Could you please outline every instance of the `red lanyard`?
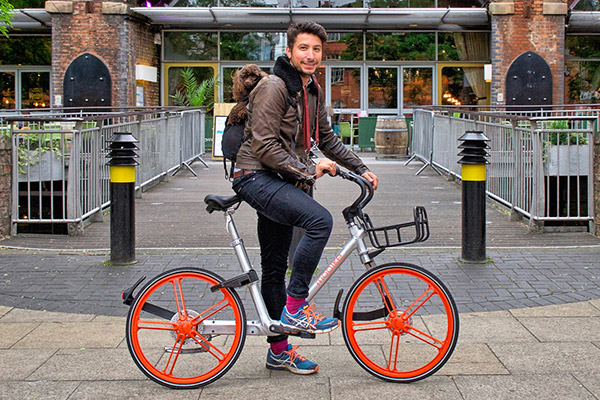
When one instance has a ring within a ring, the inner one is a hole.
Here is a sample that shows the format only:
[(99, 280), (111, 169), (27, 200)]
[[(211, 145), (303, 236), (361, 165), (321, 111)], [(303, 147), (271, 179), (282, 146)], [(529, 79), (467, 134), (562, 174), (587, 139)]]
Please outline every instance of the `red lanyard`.
[[(303, 119), (304, 141), (304, 148), (307, 154), (311, 147), (310, 123), (309, 116), (309, 109), (306, 86), (303, 88), (304, 100), (304, 112)], [(319, 100), (317, 96), (317, 109), (315, 139), (316, 143), (320, 142), (319, 141), (319, 125), (318, 120), (319, 104)]]

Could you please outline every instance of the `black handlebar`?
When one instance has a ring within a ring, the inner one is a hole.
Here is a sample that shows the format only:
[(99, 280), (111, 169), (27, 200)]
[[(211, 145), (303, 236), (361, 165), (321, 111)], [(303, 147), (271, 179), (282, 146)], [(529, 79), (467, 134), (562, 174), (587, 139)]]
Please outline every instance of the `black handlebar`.
[[(365, 178), (351, 171), (346, 172), (341, 170), (338, 165), (336, 167), (336, 176), (339, 176), (343, 179), (351, 181), (357, 184), (360, 188), (361, 192), (357, 199), (348, 207), (342, 212), (347, 222), (350, 222), (354, 217), (358, 217), (364, 219), (362, 212), (362, 209), (373, 199), (374, 192), (372, 184)], [(324, 170), (327, 174), (331, 175), (330, 171)]]

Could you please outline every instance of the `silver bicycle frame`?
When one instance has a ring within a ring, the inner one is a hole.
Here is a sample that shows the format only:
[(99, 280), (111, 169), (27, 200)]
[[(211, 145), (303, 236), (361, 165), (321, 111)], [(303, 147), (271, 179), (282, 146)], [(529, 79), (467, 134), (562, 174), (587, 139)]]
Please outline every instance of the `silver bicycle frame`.
[[(309, 303), (356, 248), (363, 264), (369, 267), (372, 261), (368, 254), (368, 248), (364, 242), (365, 230), (353, 223), (348, 226), (352, 238), (346, 243), (336, 257), (311, 285), (309, 289), (309, 295), (307, 299)], [(279, 321), (275, 321), (270, 318), (259, 288), (259, 282), (255, 281), (247, 285), (258, 314), (259, 320), (247, 320), (247, 335), (260, 335), (275, 336), (280, 334), (269, 331), (270, 325), (279, 325)], [(236, 212), (233, 207), (224, 212), (226, 228), (232, 239), (230, 244), (233, 248), (243, 273), (247, 273), (253, 268), (242, 240), (239, 235), (232, 216)], [(202, 322), (202, 327), (198, 329), (199, 333), (210, 334), (235, 334), (235, 321), (211, 320)]]

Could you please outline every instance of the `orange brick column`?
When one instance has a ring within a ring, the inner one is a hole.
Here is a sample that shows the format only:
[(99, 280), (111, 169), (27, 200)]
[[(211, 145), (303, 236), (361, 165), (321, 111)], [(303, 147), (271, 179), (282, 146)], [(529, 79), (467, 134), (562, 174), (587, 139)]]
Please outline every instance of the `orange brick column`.
[(564, 59), (565, 37), (565, 22), (567, 11), (567, 3), (560, 0), (498, 0), (491, 3), (489, 7), (491, 18), (491, 53), (492, 65), (491, 104), (506, 104), (505, 82), (508, 69), (514, 60), (520, 55), (528, 51), (535, 52), (543, 58), (550, 67), (553, 80), (553, 104), (562, 104), (564, 100)]

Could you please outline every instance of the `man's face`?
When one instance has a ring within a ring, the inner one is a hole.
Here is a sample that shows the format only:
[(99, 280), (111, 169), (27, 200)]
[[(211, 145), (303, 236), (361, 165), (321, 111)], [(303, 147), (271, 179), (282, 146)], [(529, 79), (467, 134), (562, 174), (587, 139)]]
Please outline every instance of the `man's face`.
[(302, 76), (309, 76), (316, 72), (321, 62), (322, 58), (323, 46), (320, 38), (316, 35), (308, 33), (299, 33), (291, 50), (290, 47), (286, 47), (286, 53), (290, 60), (291, 65), (295, 67)]

